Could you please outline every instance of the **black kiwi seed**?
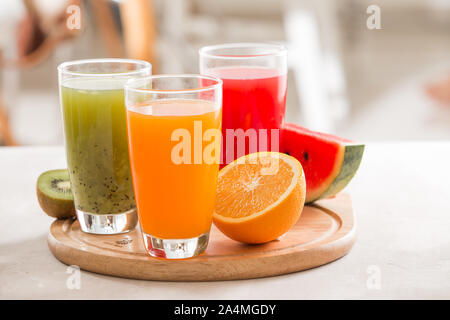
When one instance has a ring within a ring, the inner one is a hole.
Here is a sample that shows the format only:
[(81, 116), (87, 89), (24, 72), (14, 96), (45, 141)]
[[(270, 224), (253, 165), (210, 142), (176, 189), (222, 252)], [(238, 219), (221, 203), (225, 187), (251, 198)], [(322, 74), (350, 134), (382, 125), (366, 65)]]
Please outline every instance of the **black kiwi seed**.
[(59, 178), (55, 178), (53, 179), (52, 179), (50, 184), (51, 186), (51, 188), (60, 193), (69, 193), (71, 194), (70, 184), (69, 182)]

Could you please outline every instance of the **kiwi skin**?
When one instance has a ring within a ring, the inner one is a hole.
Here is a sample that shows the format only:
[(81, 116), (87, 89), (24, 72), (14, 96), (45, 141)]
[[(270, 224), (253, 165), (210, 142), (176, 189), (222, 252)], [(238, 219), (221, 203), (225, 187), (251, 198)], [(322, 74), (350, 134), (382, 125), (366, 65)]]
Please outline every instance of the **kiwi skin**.
[[(36, 189), (38, 201), (43, 211), (49, 216), (59, 219), (64, 219), (68, 218), (75, 217), (75, 208), (74, 204), (73, 199), (61, 199), (52, 197), (44, 193), (39, 187), (39, 181), (36, 184)], [(44, 172), (41, 176), (45, 174)]]
[(49, 197), (40, 190), (38, 186), (36, 186), (37, 194), (38, 201), (43, 211), (49, 216), (59, 219), (64, 219), (72, 217), (75, 217), (75, 209), (73, 201), (65, 200), (56, 200)]

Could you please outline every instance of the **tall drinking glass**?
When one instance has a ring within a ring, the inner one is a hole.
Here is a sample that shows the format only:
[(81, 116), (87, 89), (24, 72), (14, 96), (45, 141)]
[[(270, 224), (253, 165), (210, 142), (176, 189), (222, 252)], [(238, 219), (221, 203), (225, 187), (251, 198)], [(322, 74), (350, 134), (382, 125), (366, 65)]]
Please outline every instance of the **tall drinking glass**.
[(199, 51), (200, 74), (217, 77), (223, 80), (223, 118), (222, 129), (223, 133), (222, 156), (222, 166), (229, 163), (242, 155), (258, 151), (279, 151), (280, 129), (284, 120), (287, 85), (287, 51), (285, 47), (275, 44), (253, 43), (233, 43), (203, 47)]
[(221, 133), (222, 83), (220, 79), (196, 75), (163, 75), (129, 81), (125, 87), (128, 133), (131, 168), (141, 230), (146, 249), (150, 255), (170, 259), (179, 259), (197, 256), (206, 249), (214, 210), (220, 155)]
[(97, 234), (114, 234), (128, 232), (138, 224), (130, 170), (127, 139), (126, 120), (126, 113), (124, 99), (124, 83), (131, 78), (147, 76), (151, 75), (151, 64), (144, 61), (120, 59), (94, 59), (69, 62), (58, 65), (60, 98), (62, 107), (66, 152), (69, 173), (76, 210), (76, 214), (82, 231)]

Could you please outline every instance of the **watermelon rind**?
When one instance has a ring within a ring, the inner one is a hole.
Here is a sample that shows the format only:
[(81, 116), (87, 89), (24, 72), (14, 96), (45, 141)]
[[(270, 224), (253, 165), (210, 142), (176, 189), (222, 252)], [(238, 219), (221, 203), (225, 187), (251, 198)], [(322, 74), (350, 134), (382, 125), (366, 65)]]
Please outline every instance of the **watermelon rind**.
[(360, 165), (365, 148), (365, 144), (353, 144), (347, 143), (345, 145), (344, 158), (340, 168), (339, 173), (326, 190), (317, 197), (313, 199), (308, 199), (308, 203), (315, 201), (319, 199), (326, 198), (332, 196), (336, 194), (346, 187), (352, 179), (356, 173)]

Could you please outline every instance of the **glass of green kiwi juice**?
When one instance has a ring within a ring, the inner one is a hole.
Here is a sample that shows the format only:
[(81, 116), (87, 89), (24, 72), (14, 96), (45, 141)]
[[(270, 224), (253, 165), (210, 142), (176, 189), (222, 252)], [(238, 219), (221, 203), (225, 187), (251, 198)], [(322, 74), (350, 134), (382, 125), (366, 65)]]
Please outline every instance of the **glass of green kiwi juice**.
[(152, 66), (149, 62), (127, 59), (90, 59), (62, 63), (58, 68), (60, 101), (62, 108), (66, 153), (70, 180), (75, 204), (76, 214), (82, 231), (97, 234), (114, 234), (127, 232), (135, 228), (137, 219), (130, 169), (126, 125), (126, 111), (124, 103), (124, 85), (127, 80), (151, 75)]

